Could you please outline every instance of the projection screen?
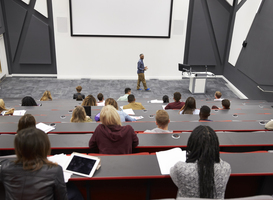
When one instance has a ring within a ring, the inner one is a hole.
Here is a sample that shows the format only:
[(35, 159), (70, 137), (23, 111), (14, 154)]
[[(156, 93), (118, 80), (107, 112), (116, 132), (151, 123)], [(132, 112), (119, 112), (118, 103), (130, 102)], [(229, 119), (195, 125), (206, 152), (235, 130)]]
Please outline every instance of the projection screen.
[(71, 36), (81, 36), (128, 37), (146, 37), (165, 38), (169, 38), (171, 30), (172, 8), (173, 0), (70, 0)]

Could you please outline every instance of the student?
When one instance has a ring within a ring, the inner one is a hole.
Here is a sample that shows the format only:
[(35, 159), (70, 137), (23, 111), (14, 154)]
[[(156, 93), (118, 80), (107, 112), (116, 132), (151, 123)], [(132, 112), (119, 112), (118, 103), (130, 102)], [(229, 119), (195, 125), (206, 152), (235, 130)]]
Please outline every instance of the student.
[(169, 102), (169, 97), (166, 95), (165, 94), (162, 98), (164, 104), (170, 103)]
[(104, 97), (102, 93), (99, 93), (97, 96), (98, 99), (97, 106), (105, 106), (105, 104)]
[(182, 162), (180, 161), (173, 166), (170, 170), (170, 175), (173, 181), (178, 188), (178, 197), (198, 198), (215, 199), (224, 199), (225, 191), (228, 180), (231, 173), (231, 169), (230, 165), (226, 162), (220, 159), (219, 152), (219, 143), (218, 138), (216, 134), (213, 129), (208, 126), (197, 126), (193, 131), (190, 136), (188, 140), (187, 147), (186, 162)]
[(26, 114), (19, 119), (17, 132), (18, 132), (23, 129), (31, 127), (35, 127), (36, 125), (36, 121), (33, 115), (29, 114)]
[(50, 91), (46, 90), (40, 100), (41, 101), (52, 101), (52, 97)]
[(196, 102), (194, 98), (192, 97), (188, 97), (186, 101), (184, 106), (181, 108), (179, 112), (181, 113), (179, 114), (191, 114), (198, 115), (200, 111), (201, 110), (196, 109)]
[(119, 97), (117, 101), (128, 101), (128, 97), (131, 93), (131, 88), (125, 88), (125, 95), (124, 95), (120, 97)]
[(200, 118), (199, 121), (213, 121), (208, 119), (208, 118), (210, 115), (211, 109), (207, 106), (205, 105), (201, 107), (199, 115)]
[(128, 97), (128, 102), (130, 103), (124, 106), (123, 105), (123, 109), (128, 109), (139, 110), (143, 110), (145, 109), (143, 105), (141, 103), (135, 102), (136, 100), (134, 96), (135, 95), (130, 94)]
[(6, 199), (12, 199), (16, 200), (23, 199), (45, 199), (66, 200), (68, 199), (66, 186), (64, 182), (63, 171), (62, 167), (48, 160), (47, 157), (50, 153), (50, 142), (48, 136), (42, 131), (35, 128), (27, 128), (18, 132), (14, 140), (14, 144), (16, 156), (16, 161), (5, 160), (0, 162), (1, 167), (0, 174), (0, 181), (4, 184)]
[(83, 94), (81, 94), (82, 88), (81, 86), (77, 86), (76, 88), (77, 94), (76, 92), (73, 96), (73, 99), (77, 99), (78, 96), (81, 95), (83, 100), (84, 98), (85, 100), (85, 95)]
[(164, 110), (158, 110), (155, 115), (157, 128), (151, 129), (153, 130), (147, 130), (143, 132), (145, 133), (172, 133), (173, 131), (168, 130), (168, 125), (170, 121), (168, 113)]
[[(121, 111), (118, 110), (118, 105), (116, 101), (112, 98), (108, 98), (107, 100), (106, 98), (105, 105), (112, 105), (117, 111), (120, 117), (121, 122), (130, 121), (135, 121), (137, 120), (131, 117), (127, 114), (125, 112)], [(98, 113), (95, 117), (96, 122), (97, 121), (100, 121), (100, 113)]]
[(77, 106), (73, 111), (72, 116), (70, 120), (70, 122), (80, 123), (85, 122), (90, 122), (93, 120), (88, 116), (86, 114), (85, 109), (81, 106)]
[(97, 103), (95, 97), (92, 96), (94, 95), (88, 95), (83, 101), (81, 105), (84, 106), (97, 106)]
[(220, 97), (222, 97), (222, 93), (220, 91), (216, 91), (214, 96), (215, 96), (214, 102), (215, 101), (221, 101), (224, 100)]
[(98, 152), (102, 154), (132, 154), (132, 148), (136, 147), (139, 143), (138, 138), (134, 130), (130, 125), (122, 126), (119, 115), (114, 107), (110, 105), (106, 105), (106, 106), (102, 108), (100, 116), (102, 124), (99, 124), (95, 130), (89, 142), (89, 147), (94, 152)]
[(223, 101), (222, 99), (222, 108), (220, 108), (214, 105), (213, 107), (212, 105), (212, 109), (220, 109), (221, 110), (230, 109), (230, 101), (228, 99), (224, 99)]
[(181, 97), (181, 93), (177, 92), (176, 93), (175, 91), (174, 96), (173, 98), (175, 102), (169, 103), (165, 108), (165, 110), (170, 109), (181, 109), (185, 104), (184, 102), (180, 102)]
[(27, 96), (23, 98), (21, 104), (21, 106), (38, 106), (38, 105), (34, 99), (30, 96)]
[(0, 99), (0, 115), (12, 115), (13, 114), (15, 109), (14, 108), (8, 109), (5, 107), (5, 103), (3, 99)]

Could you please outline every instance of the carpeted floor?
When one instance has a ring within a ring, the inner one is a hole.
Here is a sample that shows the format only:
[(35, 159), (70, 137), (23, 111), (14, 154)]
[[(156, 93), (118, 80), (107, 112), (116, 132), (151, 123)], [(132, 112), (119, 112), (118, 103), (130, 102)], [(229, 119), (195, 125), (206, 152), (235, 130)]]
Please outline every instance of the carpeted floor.
[(215, 91), (220, 90), (223, 94), (223, 98), (239, 98), (226, 86), (226, 82), (221, 78), (217, 78), (207, 79), (207, 89), (206, 94), (200, 95), (193, 95), (188, 91), (189, 84), (189, 80), (147, 80), (147, 86), (152, 90), (148, 92), (144, 91), (137, 91), (136, 88), (137, 80), (93, 80), (89, 79), (73, 80), (66, 80), (54, 78), (29, 78), (7, 77), (0, 84), (0, 98), (4, 99), (7, 98), (13, 98), (20, 99), (28, 95), (33, 97), (39, 100), (45, 90), (50, 90), (53, 99), (70, 99), (76, 91), (75, 87), (79, 85), (83, 87), (82, 93), (86, 95), (91, 94), (96, 97), (99, 92), (104, 94), (105, 99), (109, 97), (116, 98), (124, 94), (124, 89), (129, 86), (136, 98), (140, 98), (161, 99), (163, 95), (168, 95), (171, 99), (174, 92), (180, 92), (183, 100), (190, 96), (193, 96), (198, 99), (213, 98)]

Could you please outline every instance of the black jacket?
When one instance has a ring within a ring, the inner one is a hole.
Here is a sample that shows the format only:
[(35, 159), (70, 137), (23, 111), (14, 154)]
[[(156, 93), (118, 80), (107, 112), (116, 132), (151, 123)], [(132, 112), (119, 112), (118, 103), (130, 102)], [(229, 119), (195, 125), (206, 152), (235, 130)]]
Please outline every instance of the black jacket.
[(84, 98), (85, 100), (85, 95), (80, 93), (76, 93), (73, 95), (73, 99), (77, 99), (78, 96), (81, 95), (83, 100)]
[(66, 185), (64, 182), (63, 171), (60, 166), (55, 166), (50, 168), (45, 164), (41, 169), (37, 171), (23, 170), (22, 164), (15, 164), (13, 161), (5, 160), (0, 163), (0, 180), (3, 184), (5, 188), (6, 200), (63, 200), (67, 200), (67, 196)]

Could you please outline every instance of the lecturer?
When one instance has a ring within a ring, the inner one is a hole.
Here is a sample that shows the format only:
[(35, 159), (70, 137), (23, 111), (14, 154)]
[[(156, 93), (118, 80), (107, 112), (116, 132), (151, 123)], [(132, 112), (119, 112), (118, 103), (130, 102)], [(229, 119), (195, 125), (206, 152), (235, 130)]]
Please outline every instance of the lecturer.
[(144, 55), (142, 54), (140, 54), (140, 58), (137, 64), (138, 81), (137, 86), (137, 90), (141, 90), (140, 87), (140, 82), (142, 82), (144, 87), (145, 91), (149, 91), (150, 89), (151, 88), (147, 88), (144, 72), (145, 71), (149, 68), (146, 65), (144, 68), (143, 58), (144, 60)]

